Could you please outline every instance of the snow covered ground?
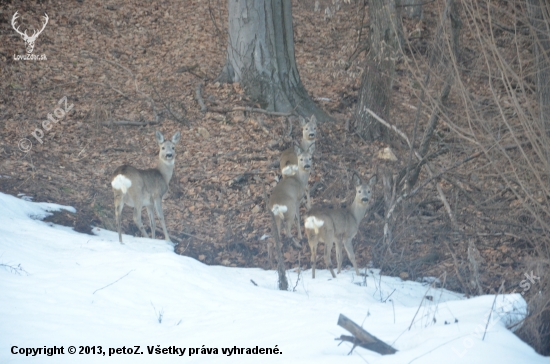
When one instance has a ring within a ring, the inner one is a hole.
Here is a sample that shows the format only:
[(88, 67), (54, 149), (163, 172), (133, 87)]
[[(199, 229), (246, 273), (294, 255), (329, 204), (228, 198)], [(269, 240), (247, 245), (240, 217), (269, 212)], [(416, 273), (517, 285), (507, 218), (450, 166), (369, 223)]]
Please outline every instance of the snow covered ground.
[[(506, 324), (517, 321), (525, 310), (525, 302), (520, 294), (498, 296), (485, 341), (481, 339), (495, 296), (484, 296), (470, 299), (446, 290), (432, 289), (426, 294), (433, 299), (422, 301), (428, 285), (378, 275), (375, 269), (366, 280), (346, 270), (334, 280), (326, 270), (319, 270), (314, 281), (309, 270), (302, 273), (297, 284), (298, 273), (289, 270), (288, 275), (293, 291), (277, 291), (277, 272), (264, 270), (207, 266), (193, 259), (174, 254), (172, 245), (163, 241), (124, 236), (125, 245), (118, 244), (117, 233), (95, 229), (96, 236), (79, 234), (69, 228), (39, 221), (50, 211), (65, 207), (43, 203), (35, 203), (0, 193), (0, 363), (174, 363), (178, 362), (209, 363), (470, 363), (549, 363), (550, 359), (538, 355), (506, 328)], [(340, 312), (360, 324), (369, 332), (397, 349), (397, 354), (383, 356), (358, 347), (349, 355), (352, 344), (333, 340), (347, 331), (336, 325)], [(63, 354), (51, 355), (35, 353), (55, 347), (63, 349)], [(272, 354), (246, 354), (246, 349), (270, 349)], [(245, 348), (242, 355), (235, 348)], [(72, 345), (77, 351), (70, 355)]]

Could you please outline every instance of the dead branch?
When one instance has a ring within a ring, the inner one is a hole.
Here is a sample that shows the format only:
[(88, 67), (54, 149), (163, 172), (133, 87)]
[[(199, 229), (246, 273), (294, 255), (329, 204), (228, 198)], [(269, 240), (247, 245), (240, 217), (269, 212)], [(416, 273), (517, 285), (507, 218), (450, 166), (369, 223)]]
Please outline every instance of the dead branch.
[(238, 111), (261, 113), (274, 116), (290, 116), (294, 114), (294, 111), (289, 113), (283, 112), (268, 111), (263, 109), (248, 107), (210, 107), (209, 106), (208, 111), (219, 113), (228, 113)]
[[(141, 95), (144, 99), (148, 101), (150, 105), (155, 116), (155, 122), (148, 122), (148, 124), (159, 124), (159, 116), (156, 109), (153, 99), (148, 95), (139, 89), (139, 87), (136, 76), (134, 74), (130, 69), (122, 65), (117, 62), (105, 59), (94, 55), (82, 49), (81, 53), (86, 57), (97, 60), (102, 61), (120, 68), (127, 72), (134, 81), (135, 92)], [(122, 92), (109, 85), (112, 88), (126, 97)], [(119, 124), (122, 125), (137, 125), (135, 124)]]
[(165, 108), (176, 121), (180, 123), (188, 123), (188, 120), (185, 119), (181, 120), (177, 117), (174, 114), (169, 106), (164, 103), (164, 100), (159, 94), (154, 86), (155, 85), (151, 85), (155, 93), (160, 100), (162, 104)]
[(352, 336), (341, 335), (340, 338), (336, 338), (335, 340), (348, 341), (353, 343), (353, 347), (350, 352), (351, 353), (356, 346), (359, 346), (378, 353), (382, 355), (394, 354), (398, 351), (392, 347), (366, 331), (360, 326), (342, 314), (340, 313), (337, 325), (342, 327), (354, 335)]
[(485, 328), (484, 333), (482, 340), (483, 342), (486, 335), (488, 326), (493, 312), (496, 301), (497, 298), (501, 291), (503, 291), (505, 282), (505, 280), (503, 280), (499, 289), (496, 295), (495, 296), (492, 306), (491, 311), (488, 318)]
[(159, 124), (159, 122), (157, 121), (149, 121), (141, 122), (135, 121), (122, 120), (118, 121), (112, 121), (102, 122), (102, 125), (107, 126), (117, 125), (142, 126), (152, 125)]

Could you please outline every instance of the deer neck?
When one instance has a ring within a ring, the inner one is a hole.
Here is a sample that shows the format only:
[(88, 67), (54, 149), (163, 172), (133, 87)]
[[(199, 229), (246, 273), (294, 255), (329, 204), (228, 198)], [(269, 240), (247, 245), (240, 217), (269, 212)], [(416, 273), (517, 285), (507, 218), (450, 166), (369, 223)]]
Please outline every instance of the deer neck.
[(314, 149), (314, 147), (310, 148), (312, 144), (315, 144), (315, 139), (307, 139), (304, 137), (303, 137), (300, 145), (301, 149), (305, 151)]
[(296, 177), (300, 182), (303, 186), (307, 185), (310, 173), (310, 170), (306, 170), (302, 168), (299, 168), (298, 173), (297, 171)]
[(362, 204), (360, 200), (361, 199), (355, 199), (352, 204), (352, 205), (348, 207), (348, 209), (349, 213), (353, 216), (356, 221), (358, 225), (364, 217), (368, 207), (368, 204)]
[(157, 163), (157, 165), (156, 169), (160, 172), (164, 179), (167, 185), (168, 185), (172, 177), (174, 168), (174, 164), (175, 160), (173, 158), (171, 162), (166, 162), (160, 159), (159, 159)]

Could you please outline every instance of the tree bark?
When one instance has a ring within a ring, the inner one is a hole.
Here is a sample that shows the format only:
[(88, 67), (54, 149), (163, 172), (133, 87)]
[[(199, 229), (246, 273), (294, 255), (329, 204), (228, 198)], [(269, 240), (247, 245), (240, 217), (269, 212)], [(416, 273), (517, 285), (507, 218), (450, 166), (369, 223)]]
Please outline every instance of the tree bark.
[(284, 112), (296, 111), (300, 116), (309, 117), (314, 114), (319, 121), (333, 120), (313, 102), (304, 87), (300, 79), (295, 60), (291, 4), (291, 0), (228, 0), (228, 8), (229, 20), (228, 30), (229, 34), (226, 63), (217, 80), (223, 82), (239, 82), (252, 101), (260, 104), (261, 108), (271, 111)]
[(423, 19), (423, 0), (397, 0), (397, 6), (401, 9), (398, 13), (408, 18), (413, 19)]
[(370, 25), (369, 30), (369, 39), (370, 49), (367, 55), (366, 63), (355, 116), (355, 124), (358, 132), (367, 140), (382, 139), (387, 140), (389, 136), (389, 131), (374, 119), (365, 109), (370, 109), (385, 120), (389, 120), (392, 82), (395, 71), (395, 65), (399, 48), (399, 25), (394, 1), (378, 0), (371, 0), (369, 4)]
[(528, 14), (532, 27), (536, 68), (536, 79), (537, 95), (540, 112), (539, 116), (542, 127), (550, 137), (550, 4), (545, 0), (528, 0), (527, 4)]

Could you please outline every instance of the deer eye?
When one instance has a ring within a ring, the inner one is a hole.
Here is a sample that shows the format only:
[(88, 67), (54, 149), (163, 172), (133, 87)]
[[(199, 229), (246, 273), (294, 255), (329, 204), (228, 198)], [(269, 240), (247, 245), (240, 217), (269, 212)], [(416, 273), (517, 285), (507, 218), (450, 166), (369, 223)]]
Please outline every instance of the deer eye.
[(165, 150), (165, 147), (162, 147), (162, 150)]

